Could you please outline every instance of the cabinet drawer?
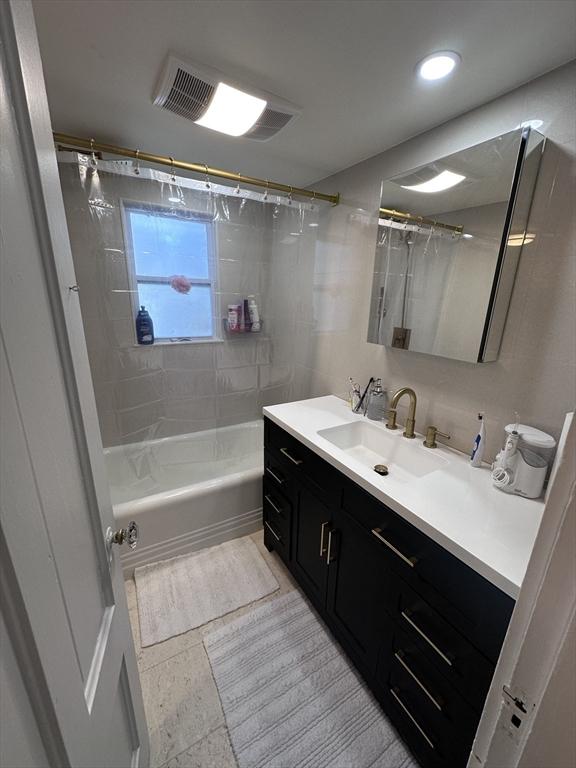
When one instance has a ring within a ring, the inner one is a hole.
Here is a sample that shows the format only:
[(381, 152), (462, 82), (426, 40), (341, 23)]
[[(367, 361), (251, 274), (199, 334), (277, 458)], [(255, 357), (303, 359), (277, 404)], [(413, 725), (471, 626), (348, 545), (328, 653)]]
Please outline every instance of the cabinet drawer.
[(382, 557), (386, 558), (391, 568), (415, 589), (486, 656), (494, 662), (497, 660), (515, 602), (469, 567), (463, 563), (387, 507), (351, 483), (346, 483), (343, 492), (343, 507), (373, 534), (381, 545)]
[(398, 580), (398, 594), (395, 603), (395, 621), (409, 639), (411, 644), (419, 649), (420, 653), (452, 684), (473, 707), (481, 711), (493, 675), (494, 667), (471, 643), (439, 615), (437, 611), (406, 585)]
[(418, 710), (428, 723), (432, 723), (436, 733), (448, 733), (451, 741), (455, 740), (469, 746), (472, 742), (481, 713), (474, 709), (448, 681), (421, 651), (417, 643), (399, 627), (390, 622), (393, 628), (388, 632), (392, 642), (382, 649), (378, 669), (378, 681), (381, 686), (393, 686), (399, 682), (413, 690), (413, 694), (418, 703)]
[(281, 461), (276, 458), (270, 451), (265, 451), (264, 458), (264, 478), (270, 485), (293, 502), (293, 497), (294, 485), (291, 475), (285, 469)]
[(269, 522), (273, 526), (274, 530), (288, 542), (290, 537), (290, 531), (292, 515), (292, 505), (277, 489), (273, 483), (265, 478), (263, 484), (263, 506), (264, 520)]
[(269, 513), (265, 510), (263, 515), (264, 537), (264, 542), (269, 551), (275, 550), (288, 565), (290, 556), (290, 542), (277, 526), (275, 521), (269, 519)]
[(316, 493), (327, 502), (339, 503), (341, 494), (341, 484), (342, 475), (329, 464), (316, 454), (271, 421), (265, 419), (265, 446), (267, 450), (281, 466), (284, 472), (292, 476), (295, 480), (309, 484)]

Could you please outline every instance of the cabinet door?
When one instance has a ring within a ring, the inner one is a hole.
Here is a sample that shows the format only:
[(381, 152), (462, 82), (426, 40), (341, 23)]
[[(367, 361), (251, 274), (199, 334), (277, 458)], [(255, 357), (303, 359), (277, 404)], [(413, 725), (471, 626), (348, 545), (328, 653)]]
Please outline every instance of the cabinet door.
[(371, 674), (376, 672), (378, 650), (382, 642), (386, 625), (384, 615), (387, 604), (392, 598), (393, 577), (386, 565), (380, 549), (359, 523), (341, 509), (334, 514), (332, 556), (328, 571), (327, 611), (332, 624), (351, 655)]
[(325, 604), (325, 600), (327, 577), (327, 549), (332, 512), (317, 496), (302, 486), (297, 486), (297, 500), (293, 536), (293, 552), (292, 567), (296, 576), (310, 598), (318, 607), (323, 608)]

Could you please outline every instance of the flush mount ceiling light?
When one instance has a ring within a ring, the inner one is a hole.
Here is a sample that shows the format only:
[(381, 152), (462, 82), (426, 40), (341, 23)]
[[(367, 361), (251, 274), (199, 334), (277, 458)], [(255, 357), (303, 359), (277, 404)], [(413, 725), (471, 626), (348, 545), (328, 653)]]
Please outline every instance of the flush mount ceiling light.
[(417, 70), (420, 77), (425, 80), (430, 81), (434, 81), (442, 79), (448, 76), (460, 62), (461, 58), (458, 53), (450, 51), (441, 51), (429, 55), (422, 60), (418, 65)]
[(300, 113), (299, 109), (285, 100), (247, 84), (236, 82), (234, 78), (213, 68), (198, 64), (170, 55), (167, 59), (153, 97), (153, 103), (201, 126), (235, 137), (243, 136), (248, 139), (266, 141), (275, 135)]
[(220, 81), (207, 109), (201, 118), (195, 121), (197, 125), (212, 129), (233, 136), (241, 136), (248, 132), (254, 125), (266, 107), (267, 101), (251, 95), (224, 83)]
[(425, 182), (413, 185), (400, 185), (405, 189), (425, 193), (433, 193), (446, 190), (462, 182), (467, 177), (447, 170), (440, 173), (431, 179)]

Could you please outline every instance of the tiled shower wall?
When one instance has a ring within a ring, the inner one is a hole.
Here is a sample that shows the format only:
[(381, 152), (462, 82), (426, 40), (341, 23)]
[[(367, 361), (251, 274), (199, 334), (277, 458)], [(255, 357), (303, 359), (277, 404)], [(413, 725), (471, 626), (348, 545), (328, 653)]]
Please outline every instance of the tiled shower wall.
[[(476, 412), (486, 410), (487, 456), (494, 456), (502, 445), (504, 427), (519, 411), (520, 420), (558, 436), (566, 413), (575, 408), (576, 380), (576, 339), (574, 316), (576, 277), (574, 200), (575, 194), (576, 118), (573, 99), (576, 62), (572, 62), (476, 109), (314, 185), (318, 190), (341, 193), (341, 205), (322, 210), (315, 270), (317, 317), (322, 318), (304, 355), (309, 395), (346, 392), (350, 374), (365, 383), (370, 375), (380, 376), (392, 391), (403, 385), (414, 387), (418, 395), (417, 428), (421, 432), (429, 423), (452, 434), (452, 446), (468, 451), (476, 431)], [(548, 139), (527, 229), (537, 235), (533, 243), (523, 248), (498, 361), (479, 365), (368, 344), (367, 333), (381, 180), (506, 132), (531, 119), (543, 120), (540, 130)]]
[[(156, 182), (99, 172), (99, 186), (81, 188), (78, 165), (64, 162), (59, 166), (88, 350), (104, 446), (141, 441), (233, 424), (260, 418), (262, 405), (288, 400), (294, 388), (294, 347), (293, 343), (296, 291), (289, 273), (301, 254), (302, 217), (298, 210), (230, 197), (223, 199), (225, 215), (217, 223), (218, 286), (215, 323), (221, 324), (229, 303), (236, 302), (250, 294), (255, 294), (263, 321), (263, 332), (214, 342), (158, 344), (140, 347), (135, 342), (133, 309), (129, 292), (128, 276), (119, 205), (121, 198), (165, 205), (170, 190)], [(182, 189), (187, 206), (194, 207), (194, 190)], [(315, 240), (313, 227), (307, 239), (308, 245)], [(278, 270), (278, 276), (271, 280), (271, 269)]]

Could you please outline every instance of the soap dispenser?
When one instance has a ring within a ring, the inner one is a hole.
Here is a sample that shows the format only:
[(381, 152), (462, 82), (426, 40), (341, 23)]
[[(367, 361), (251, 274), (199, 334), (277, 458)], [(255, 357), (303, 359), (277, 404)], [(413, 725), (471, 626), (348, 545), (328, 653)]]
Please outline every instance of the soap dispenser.
[(387, 393), (383, 390), (381, 378), (377, 378), (373, 386), (369, 396), (369, 400), (366, 414), (368, 419), (380, 421), (384, 420), (387, 409)]

